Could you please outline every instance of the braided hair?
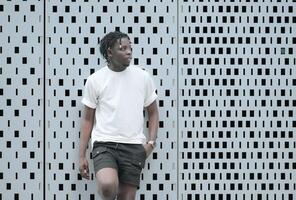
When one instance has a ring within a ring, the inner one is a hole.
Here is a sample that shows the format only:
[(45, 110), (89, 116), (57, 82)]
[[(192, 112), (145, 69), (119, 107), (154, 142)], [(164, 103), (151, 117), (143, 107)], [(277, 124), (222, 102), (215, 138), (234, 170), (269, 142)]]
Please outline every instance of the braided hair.
[(113, 31), (115, 32), (111, 32), (105, 35), (100, 42), (100, 52), (102, 55), (106, 60), (109, 63), (108, 53), (107, 52), (108, 48), (112, 48), (119, 38), (119, 44), (121, 44), (121, 38), (128, 38), (130, 40), (129, 36), (126, 34), (119, 31)]

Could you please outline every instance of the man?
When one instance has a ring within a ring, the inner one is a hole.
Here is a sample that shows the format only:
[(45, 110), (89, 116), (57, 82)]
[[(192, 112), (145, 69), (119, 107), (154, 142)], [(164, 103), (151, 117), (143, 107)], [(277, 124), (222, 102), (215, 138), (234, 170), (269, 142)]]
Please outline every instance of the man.
[[(144, 166), (145, 160), (151, 153), (156, 145), (156, 141), (159, 119), (158, 109), (156, 101), (157, 96), (153, 82), (149, 74), (145, 71), (138, 67), (130, 65), (132, 57), (132, 51), (130, 39), (127, 34), (116, 31), (108, 33), (100, 42), (100, 52), (107, 61), (107, 65), (88, 77), (85, 87), (82, 102), (85, 106), (82, 122), (80, 144), (80, 165), (79, 169), (83, 178), (89, 179), (89, 169), (88, 162), (85, 155), (88, 142), (91, 137), (93, 147), (92, 154), (98, 187), (98, 191), (103, 200), (112, 200), (116, 198), (119, 200), (131, 200), (135, 199), (136, 191), (139, 186), (141, 170)], [(143, 113), (143, 108), (147, 109), (149, 124), (147, 141), (143, 131), (143, 124), (144, 120)]]

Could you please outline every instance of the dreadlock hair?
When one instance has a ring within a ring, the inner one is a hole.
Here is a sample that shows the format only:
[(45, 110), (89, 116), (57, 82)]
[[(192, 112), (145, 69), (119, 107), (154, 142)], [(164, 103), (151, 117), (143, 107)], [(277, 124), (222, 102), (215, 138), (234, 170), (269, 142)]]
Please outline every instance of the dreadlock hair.
[(100, 52), (105, 59), (106, 59), (107, 63), (109, 63), (108, 54), (107, 52), (108, 48), (112, 48), (119, 38), (119, 43), (121, 46), (121, 38), (128, 38), (130, 40), (129, 36), (126, 34), (119, 31), (113, 31), (115, 32), (110, 32), (104, 36), (100, 42)]

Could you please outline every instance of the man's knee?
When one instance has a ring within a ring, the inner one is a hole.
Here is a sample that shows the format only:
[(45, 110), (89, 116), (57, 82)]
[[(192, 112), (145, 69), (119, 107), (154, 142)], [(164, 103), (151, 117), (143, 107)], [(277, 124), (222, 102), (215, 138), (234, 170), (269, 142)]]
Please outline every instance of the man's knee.
[(115, 169), (109, 168), (104, 168), (106, 169), (102, 169), (97, 172), (96, 176), (98, 184), (98, 191), (103, 200), (114, 200), (117, 194), (118, 190), (118, 177), (117, 172)]
[(99, 188), (99, 192), (103, 198), (107, 200), (107, 199), (110, 200), (108, 199), (112, 200), (115, 199), (116, 196), (118, 191), (118, 184), (115, 182), (102, 181), (101, 183), (100, 181)]

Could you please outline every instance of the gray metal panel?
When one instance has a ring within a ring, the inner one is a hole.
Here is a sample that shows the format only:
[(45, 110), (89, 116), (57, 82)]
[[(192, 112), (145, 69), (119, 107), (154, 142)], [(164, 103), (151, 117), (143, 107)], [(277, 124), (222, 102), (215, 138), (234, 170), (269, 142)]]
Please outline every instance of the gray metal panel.
[(43, 79), (43, 20), (43, 2), (32, 2), (16, 1), (18, 2), (1, 1), (0, 6), (0, 58), (0, 139), (0, 158), (1, 162), (0, 179), (0, 199), (42, 199), (43, 195), (43, 117)]
[[(90, 73), (88, 68), (83, 63), (84, 58), (95, 57), (89, 54), (89, 49), (96, 46), (96, 39), (95, 35), (89, 33), (89, 24), (83, 22), (85, 18), (90, 11), (90, 7), (89, 3), (83, 3), (83, 6), (77, 3), (70, 2), (50, 1), (47, 5), (47, 48), (48, 50), (46, 66), (48, 81), (47, 90), (46, 88), (48, 102), (47, 109), (47, 129), (46, 148), (48, 164), (46, 170), (46, 195), (47, 199), (92, 199), (91, 196), (95, 196), (96, 192), (95, 181), (79, 181), (78, 161), (79, 137), (80, 119), (82, 107), (80, 101), (85, 77)], [(89, 37), (89, 45), (83, 46), (84, 37)], [(71, 44), (72, 38), (76, 37), (77, 44)], [(71, 23), (73, 15), (77, 19), (77, 23)], [(79, 55), (80, 50), (87, 55)], [(96, 65), (95, 59), (90, 64)], [(69, 9), (70, 13), (66, 13), (66, 9)], [(79, 11), (83, 7), (83, 12)]]
[[(295, 3), (267, 1), (263, 2), (254, 2), (178, 1), (95, 1), (68, 1), (48, 0), (46, 6), (46, 50), (46, 90), (43, 91), (43, 1), (4, 1), (0, 3), (0, 56), (0, 101), (1, 105), (0, 112), (0, 155), (2, 171), (0, 169), (0, 199), (42, 199), (45, 192), (47, 199), (98, 199), (93, 172), (91, 181), (80, 180), (78, 173), (78, 158), (79, 132), (82, 106), (80, 102), (84, 82), (91, 73), (103, 66), (104, 62), (99, 54), (98, 41), (101, 36), (117, 27), (130, 34), (133, 42), (134, 62), (145, 67), (153, 76), (158, 89), (161, 126), (159, 130), (159, 147), (148, 160), (142, 175), (141, 188), (138, 192), (137, 199), (255, 199), (283, 200), (295, 198), (295, 120), (295, 47)], [(43, 92), (46, 92), (46, 132), (43, 134)], [(43, 144), (46, 140), (46, 175), (43, 174)], [(45, 177), (46, 191), (42, 191)]]
[[(47, 186), (46, 196), (50, 199), (99, 199), (96, 187), (95, 177), (91, 159), (89, 163), (91, 167), (91, 181), (78, 180), (78, 154), (80, 121), (82, 107), (80, 94), (84, 86), (84, 82), (89, 75), (105, 65), (99, 52), (98, 39), (110, 31), (114, 31), (116, 27), (130, 35), (133, 45), (134, 64), (139, 65), (147, 69), (152, 76), (157, 87), (159, 96), (161, 121), (162, 126), (159, 130), (158, 148), (148, 160), (142, 174), (141, 188), (137, 194), (137, 199), (173, 199), (177, 194), (177, 148), (176, 144), (177, 138), (177, 109), (176, 105), (177, 95), (177, 51), (176, 2), (160, 2), (156, 5), (150, 2), (111, 2), (107, 1), (93, 2), (50, 1), (47, 5), (48, 14), (47, 18), (48, 56), (46, 71), (48, 77), (47, 96), (48, 101), (47, 114), (48, 125), (47, 129), (46, 148), (48, 165), (46, 174)], [(90, 54), (92, 47), (95, 54)], [(84, 43), (87, 39), (89, 43)], [(75, 106), (70, 105), (74, 102)]]
[[(181, 159), (179, 171), (180, 199), (291, 199), (295, 198), (295, 160), (295, 125), (293, 104), (295, 97), (295, 59), (293, 55), (295, 51), (295, 38), (292, 44), (296, 26), (293, 22), (294, 3), (282, 3), (269, 1), (264, 3), (251, 2), (247, 3), (182, 1), (179, 8), (180, 37), (179, 81), (180, 89), (179, 98), (180, 118), (179, 151)], [(261, 43), (265, 38), (267, 43)], [(246, 42), (249, 38), (250, 43)]]

